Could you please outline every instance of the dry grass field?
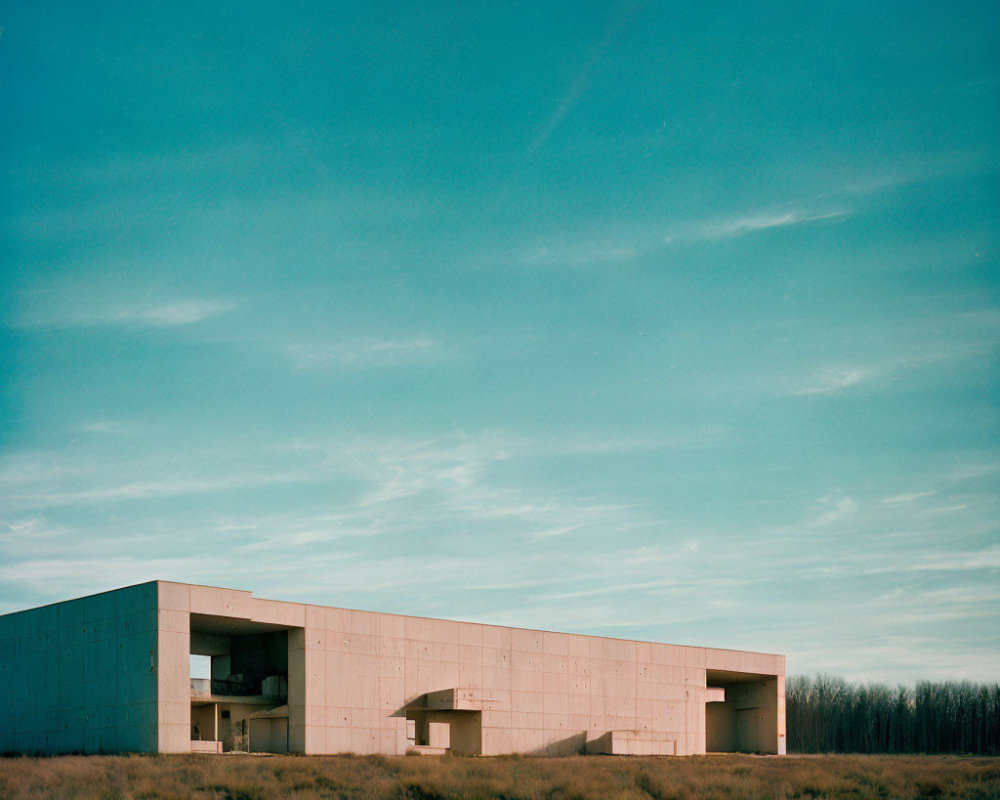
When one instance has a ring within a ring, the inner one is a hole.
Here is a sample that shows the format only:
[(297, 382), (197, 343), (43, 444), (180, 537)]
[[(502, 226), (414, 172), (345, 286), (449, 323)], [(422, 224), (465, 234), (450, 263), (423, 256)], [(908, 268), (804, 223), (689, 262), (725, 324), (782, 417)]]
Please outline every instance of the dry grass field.
[(74, 798), (82, 800), (280, 800), (288, 797), (297, 800), (485, 800), (493, 797), (508, 800), (686, 800), (690, 798), (756, 799), (819, 798), (870, 799), (909, 798), (986, 800), (1000, 797), (1000, 759), (984, 757), (928, 756), (790, 756), (782, 758), (731, 755), (681, 758), (572, 757), (556, 759), (505, 757), (496, 758), (418, 757), (316, 757), (231, 755), (227, 756), (79, 756), (0, 759), (0, 797), (4, 800)]

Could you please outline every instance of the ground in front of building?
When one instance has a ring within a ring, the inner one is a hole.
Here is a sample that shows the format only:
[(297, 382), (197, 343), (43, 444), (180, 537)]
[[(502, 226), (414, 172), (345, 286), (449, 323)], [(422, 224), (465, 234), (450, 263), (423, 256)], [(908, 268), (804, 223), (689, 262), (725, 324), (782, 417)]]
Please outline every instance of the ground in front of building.
[(559, 758), (482, 757), (288, 756), (203, 756), (199, 755), (18, 757), (0, 760), (0, 798), (54, 800), (72, 796), (81, 800), (116, 798), (123, 800), (284, 800), (362, 800), (421, 798), (465, 800), (501, 797), (524, 800), (558, 800), (686, 798), (822, 798), (860, 800), (917, 798), (993, 800), (1000, 797), (1000, 759), (987, 757), (931, 756), (754, 756), (729, 754), (671, 758), (586, 756)]

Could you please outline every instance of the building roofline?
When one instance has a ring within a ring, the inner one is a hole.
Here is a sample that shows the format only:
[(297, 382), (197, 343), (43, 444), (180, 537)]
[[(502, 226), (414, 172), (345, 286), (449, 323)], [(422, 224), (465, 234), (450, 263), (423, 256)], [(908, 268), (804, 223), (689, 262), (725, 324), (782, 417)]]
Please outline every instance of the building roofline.
[(32, 606), (0, 614), (0, 618), (43, 609), (51, 606), (93, 598), (103, 595), (147, 585), (152, 584), (160, 583), (161, 581), (155, 579), (149, 580), (92, 593), (75, 597), (71, 597), (60, 600), (53, 601), (36, 606)]
[(364, 613), (383, 614), (418, 620), (453, 622), (457, 624), (470, 624), (555, 635), (584, 636), (603, 639), (611, 641), (661, 645), (724, 652), (736, 652), (785, 659), (785, 654), (761, 651), (656, 641), (634, 638), (626, 638), (588, 633), (561, 631), (501, 624), (474, 620), (435, 617), (386, 611), (377, 611), (339, 606), (331, 606), (299, 601), (279, 600), (255, 596), (252, 590), (240, 589), (169, 580), (154, 579), (63, 600), (54, 601), (40, 605), (1, 614), (2, 617), (33, 611), (64, 603), (77, 601), (151, 584), (167, 583), (182, 586), (204, 588), (225, 591), (237, 591), (250, 594), (252, 599), (286, 604), (327, 608)]
[(340, 606), (334, 606), (298, 601), (277, 600), (257, 596), (250, 590), (171, 581), (159, 581), (165, 583), (172, 583), (176, 585), (232, 591), (241, 591), (249, 593), (255, 599), (265, 601), (350, 611), (364, 613), (385, 614), (409, 619), (451, 622), (465, 624), (484, 625), (492, 627), (520, 630), (538, 633), (549, 633), (555, 635), (584, 636), (615, 641), (651, 644), (726, 652), (737, 652), (774, 657), (785, 658), (785, 654), (761, 651), (697, 645), (680, 644), (633, 638), (624, 638), (590, 633), (559, 631), (473, 620), (435, 617), (386, 611), (378, 611)]

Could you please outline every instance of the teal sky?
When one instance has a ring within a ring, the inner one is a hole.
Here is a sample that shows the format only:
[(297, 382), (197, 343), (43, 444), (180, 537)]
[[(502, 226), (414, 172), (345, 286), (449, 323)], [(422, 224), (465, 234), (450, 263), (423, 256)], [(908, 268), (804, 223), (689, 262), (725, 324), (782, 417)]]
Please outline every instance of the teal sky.
[(0, 613), (155, 578), (250, 589), (263, 597), (700, 645), (786, 652), (790, 673), (829, 672), (860, 680), (1000, 679), (1000, 446), (997, 385), (1000, 180), (1000, 4), (976, 2), (729, 3), (9, 3), (0, 20), (0, 166)]

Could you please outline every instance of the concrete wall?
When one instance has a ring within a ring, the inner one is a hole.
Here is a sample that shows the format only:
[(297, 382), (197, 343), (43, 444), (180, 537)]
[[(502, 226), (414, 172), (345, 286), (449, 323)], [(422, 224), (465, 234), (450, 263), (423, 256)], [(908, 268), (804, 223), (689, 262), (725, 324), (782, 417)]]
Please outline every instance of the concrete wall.
[(737, 752), (737, 728), (736, 711), (732, 702), (715, 702), (706, 704), (706, 752)]
[(669, 734), (653, 731), (633, 731), (617, 730), (608, 732), (598, 738), (587, 741), (585, 746), (587, 754), (620, 755), (676, 755), (676, 739)]
[(158, 645), (159, 670), (157, 677), (156, 695), (159, 709), (158, 732), (158, 752), (190, 752), (191, 729), (190, 682), (190, 591), (187, 585), (156, 581), (159, 632)]
[(89, 753), (129, 751), (154, 752), (158, 749), (157, 687), (159, 678), (157, 584), (148, 583), (0, 617), (0, 752)]
[(566, 754), (580, 751), (586, 741), (615, 730), (655, 732), (679, 754), (705, 753), (705, 669), (784, 673), (782, 656), (702, 649), (310, 606), (305, 609), (306, 626), (290, 654), (290, 685), (298, 669), (304, 670), (304, 685), (290, 692), (290, 749), (311, 753), (404, 753), (407, 745), (405, 707), (425, 694), (452, 688), (469, 689), (476, 700), (463, 708), (481, 708), (482, 753)]
[(774, 680), (766, 682), (743, 684), (726, 689), (735, 710), (736, 724), (736, 750), (743, 752), (776, 752), (776, 730), (774, 692)]
[[(450, 741), (468, 752), (540, 754), (569, 754), (612, 731), (624, 732), (607, 740), (680, 755), (706, 752), (706, 671), (724, 671), (771, 676), (764, 704), (742, 727), (753, 730), (754, 750), (784, 752), (784, 658), (780, 656), (564, 634), (262, 600), (247, 592), (164, 582), (156, 582), (0, 618), (0, 670), (0, 678), (15, 689), (0, 698), (0, 750), (190, 752), (191, 725), (189, 669), (191, 614), (227, 617), (280, 627), (288, 631), (288, 751), (310, 753), (405, 753), (408, 745), (406, 713), (422, 706), (433, 710), (435, 723), (451, 720)], [(112, 691), (105, 676), (114, 675)]]
[(282, 753), (288, 752), (288, 718), (263, 718), (261, 719), (251, 719), (250, 724), (251, 728), (250, 745), (252, 752)]

